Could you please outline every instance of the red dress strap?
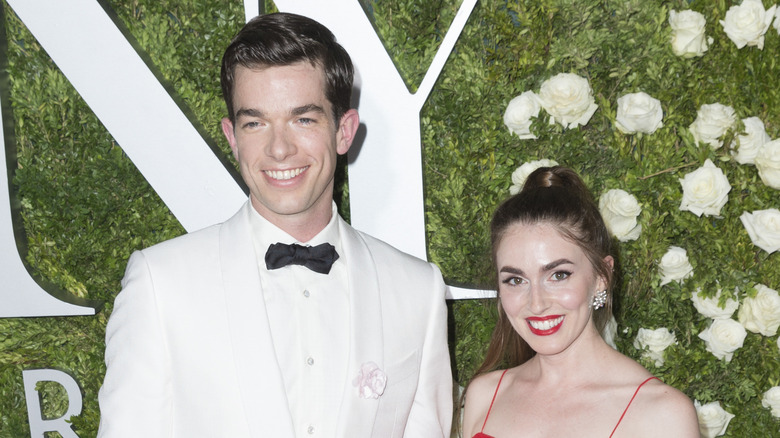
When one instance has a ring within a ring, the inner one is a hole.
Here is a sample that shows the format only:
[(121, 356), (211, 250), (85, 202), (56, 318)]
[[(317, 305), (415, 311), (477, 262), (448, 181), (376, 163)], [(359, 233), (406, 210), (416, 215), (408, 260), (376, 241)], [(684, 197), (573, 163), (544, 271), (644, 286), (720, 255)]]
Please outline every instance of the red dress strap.
[(630, 400), (628, 404), (621, 415), (619, 420), (610, 435), (610, 438), (614, 435), (614, 433), (618, 427), (636, 396), (643, 385), (644, 385), (651, 380), (656, 379), (660, 381), (657, 377), (651, 376), (644, 381), (638, 386)]
[(499, 388), (504, 377), (508, 369), (503, 371), (497, 385), (483, 424), (481, 431), (472, 438), (493, 438), (493, 437), (484, 433), (484, 429), (488, 420), (491, 411)]

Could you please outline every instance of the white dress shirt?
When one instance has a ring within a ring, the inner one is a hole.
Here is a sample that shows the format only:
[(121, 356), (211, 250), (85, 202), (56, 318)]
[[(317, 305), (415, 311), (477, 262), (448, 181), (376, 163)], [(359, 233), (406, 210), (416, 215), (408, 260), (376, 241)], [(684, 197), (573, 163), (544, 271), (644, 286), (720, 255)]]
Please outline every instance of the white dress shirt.
[[(344, 259), (337, 223), (338, 211), (333, 203), (331, 220), (325, 228), (308, 242), (300, 242), (272, 224), (251, 208), (250, 221), (261, 280), (261, 284), (276, 355), (287, 393), (287, 401), (298, 437), (330, 437), (335, 436), (347, 371), (349, 348), (349, 292), (346, 260)], [(298, 264), (268, 271), (265, 264), (265, 254), (269, 246), (274, 243), (297, 244), (315, 246), (324, 242), (334, 245), (339, 256), (333, 265), (329, 274), (320, 274)]]

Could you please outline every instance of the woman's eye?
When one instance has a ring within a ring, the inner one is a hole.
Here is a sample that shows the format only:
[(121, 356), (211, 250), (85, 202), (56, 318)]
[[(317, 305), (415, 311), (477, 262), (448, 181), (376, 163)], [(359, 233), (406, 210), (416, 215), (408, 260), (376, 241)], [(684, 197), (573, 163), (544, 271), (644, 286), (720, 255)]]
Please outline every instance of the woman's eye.
[(557, 281), (563, 280), (567, 278), (571, 275), (571, 273), (566, 271), (558, 271), (553, 274), (553, 279)]
[(514, 286), (520, 284), (523, 282), (521, 278), (517, 277), (508, 277), (502, 281), (505, 282), (503, 283)]

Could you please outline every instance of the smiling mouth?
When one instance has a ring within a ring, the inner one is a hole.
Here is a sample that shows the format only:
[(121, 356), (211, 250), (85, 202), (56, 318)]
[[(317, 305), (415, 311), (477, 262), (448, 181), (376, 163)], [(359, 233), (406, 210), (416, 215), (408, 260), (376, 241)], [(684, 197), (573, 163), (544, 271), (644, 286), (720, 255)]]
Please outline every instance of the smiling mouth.
[(296, 177), (305, 171), (310, 167), (306, 166), (300, 168), (284, 170), (269, 170), (263, 171), (266, 175), (275, 180), (281, 180), (279, 181), (289, 180)]
[(561, 326), (564, 316), (561, 315), (556, 317), (540, 319), (534, 318), (528, 318), (527, 322), (531, 330), (534, 334), (541, 335), (549, 335), (555, 333)]

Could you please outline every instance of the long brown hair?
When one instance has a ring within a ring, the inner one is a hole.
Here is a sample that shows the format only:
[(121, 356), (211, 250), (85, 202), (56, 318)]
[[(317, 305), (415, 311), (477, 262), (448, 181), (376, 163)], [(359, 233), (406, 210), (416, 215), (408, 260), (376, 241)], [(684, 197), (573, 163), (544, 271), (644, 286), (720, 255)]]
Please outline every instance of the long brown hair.
[[(503, 202), (496, 211), (490, 224), (494, 279), (497, 286), (496, 252), (507, 229), (514, 224), (530, 224), (545, 223), (553, 226), (567, 239), (579, 246), (587, 256), (597, 275), (606, 280), (608, 296), (605, 306), (594, 313), (593, 319), (597, 330), (601, 333), (612, 312), (612, 294), (613, 270), (604, 260), (611, 254), (611, 238), (593, 197), (580, 177), (571, 169), (559, 166), (539, 168), (530, 174), (520, 192)], [(479, 375), (502, 367), (507, 368), (518, 366), (533, 357), (535, 353), (514, 329), (498, 299), (498, 319), (494, 329), (485, 359), (474, 375)]]

